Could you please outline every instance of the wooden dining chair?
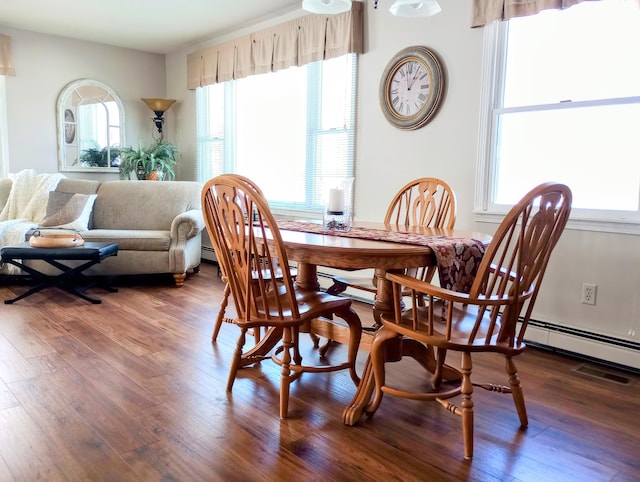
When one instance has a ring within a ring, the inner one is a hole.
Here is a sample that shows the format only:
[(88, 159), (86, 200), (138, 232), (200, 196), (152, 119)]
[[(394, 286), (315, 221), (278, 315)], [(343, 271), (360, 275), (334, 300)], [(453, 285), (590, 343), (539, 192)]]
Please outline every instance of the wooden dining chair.
[[(512, 394), (521, 425), (526, 428), (528, 420), (521, 384), (513, 358), (525, 350), (524, 336), (551, 253), (566, 225), (571, 210), (572, 192), (564, 184), (546, 183), (538, 186), (525, 195), (508, 213), (498, 228), (481, 261), (469, 293), (456, 292), (403, 274), (387, 274), (397, 297), (393, 314), (382, 316), (383, 325), (376, 334), (372, 343), (371, 360), (375, 381), (375, 396), (365, 412), (371, 415), (378, 409), (384, 393), (414, 400), (437, 401), (450, 412), (461, 417), (465, 459), (473, 456), (473, 424), (474, 403), (472, 396), (474, 386), (496, 392)], [(433, 373), (429, 389), (422, 392), (393, 385), (387, 379), (385, 369), (385, 351), (389, 343), (400, 343), (399, 352), (412, 356)], [(499, 353), (505, 357), (508, 386), (485, 383), (471, 383), (472, 353)], [(409, 288), (412, 298), (411, 308), (403, 312), (399, 299), (399, 290)], [(456, 368), (445, 364), (446, 355), (452, 351), (462, 353), (461, 364)], [(427, 306), (420, 306), (416, 299), (427, 296)], [(461, 395), (461, 401), (458, 406), (448, 400)]]
[[(222, 265), (218, 264), (220, 270), (219, 273), (222, 280), (225, 284), (223, 295), (215, 322), (212, 334), (212, 342), (216, 342), (220, 330), (223, 323), (234, 324), (234, 318), (226, 316), (226, 312), (231, 291), (226, 274), (224, 272)], [(260, 188), (253, 181), (246, 177), (238, 175), (245, 182), (262, 195), (263, 194)], [(261, 335), (259, 328), (254, 330), (250, 330), (254, 336), (255, 340), (255, 344), (259, 342)], [(288, 267), (289, 271), (294, 278), (297, 271), (295, 267)], [(211, 239), (215, 253), (217, 251), (215, 244), (215, 240)], [(282, 277), (279, 272), (279, 277)]]
[[(268, 357), (281, 367), (280, 398), (280, 418), (287, 418), (288, 411), (290, 384), (305, 372), (326, 372), (347, 369), (356, 386), (360, 380), (354, 368), (361, 335), (361, 321), (351, 306), (351, 300), (312, 290), (302, 290), (297, 287), (289, 270), (288, 257), (277, 225), (265, 198), (246, 178), (232, 174), (224, 174), (205, 182), (202, 193), (202, 206), (206, 227), (217, 248), (216, 254), (225, 274), (236, 309), (236, 316), (232, 321), (241, 329), (231, 364), (227, 387), (231, 391), (238, 372), (241, 368), (255, 364)], [(349, 336), (346, 360), (336, 364), (311, 364), (303, 361), (300, 350), (300, 332), (310, 331), (312, 322), (348, 324)], [(263, 329), (264, 333), (259, 342), (249, 350), (244, 350), (246, 334), (250, 329)], [(344, 322), (334, 321), (334, 316), (341, 318)]]
[[(447, 183), (440, 179), (432, 177), (422, 177), (409, 182), (398, 191), (390, 203), (384, 218), (384, 223), (393, 225), (408, 226), (418, 226), (453, 229), (455, 223), (457, 210), (457, 203), (455, 193)], [(338, 294), (344, 292), (348, 287), (372, 293), (376, 292), (377, 283), (375, 276), (368, 280), (346, 276), (332, 276), (332, 284), (326, 291), (331, 294)], [(407, 274), (426, 281), (430, 281), (435, 273), (435, 267), (425, 267), (408, 270)]]

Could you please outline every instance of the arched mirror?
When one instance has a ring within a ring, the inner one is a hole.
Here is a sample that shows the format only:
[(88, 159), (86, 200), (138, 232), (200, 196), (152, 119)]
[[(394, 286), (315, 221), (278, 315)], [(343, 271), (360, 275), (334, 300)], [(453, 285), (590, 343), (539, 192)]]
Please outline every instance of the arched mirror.
[(117, 172), (120, 161), (120, 148), (125, 145), (124, 110), (121, 100), (110, 87), (98, 81), (87, 79), (81, 79), (69, 83), (59, 94), (57, 105), (58, 146), (60, 171)]

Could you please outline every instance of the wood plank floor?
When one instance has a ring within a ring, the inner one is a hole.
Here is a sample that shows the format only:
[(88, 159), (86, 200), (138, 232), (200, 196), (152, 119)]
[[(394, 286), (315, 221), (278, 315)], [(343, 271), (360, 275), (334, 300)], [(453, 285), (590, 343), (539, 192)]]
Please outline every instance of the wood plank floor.
[[(582, 361), (530, 348), (518, 359), (529, 412), (530, 426), (521, 431), (510, 396), (476, 390), (475, 457), (471, 462), (463, 460), (460, 420), (437, 405), (386, 397), (376, 415), (354, 427), (343, 426), (340, 416), (356, 390), (346, 373), (306, 374), (293, 385), (289, 420), (278, 420), (278, 369), (269, 361), (243, 371), (230, 395), (225, 390), (228, 366), (237, 334), (235, 326), (224, 325), (216, 345), (209, 338), (223, 288), (214, 265), (204, 264), (200, 273), (189, 276), (183, 288), (173, 288), (171, 279), (121, 281), (118, 293), (91, 291), (104, 301), (96, 306), (51, 288), (11, 305), (0, 304), (0, 481), (260, 481), (283, 480), (359, 481), (363, 480), (434, 481), (460, 480), (489, 481), (640, 481), (640, 383), (636, 374), (615, 371), (631, 380), (627, 386), (575, 372)], [(474, 381), (503, 381), (501, 358), (484, 355), (475, 358)], [(404, 361), (393, 366), (393, 375), (418, 383), (422, 371)], [(26, 286), (0, 282), (0, 299), (11, 298), (24, 290)], [(365, 323), (370, 315), (369, 306), (358, 306)], [(587, 362), (587, 366), (612, 371)]]

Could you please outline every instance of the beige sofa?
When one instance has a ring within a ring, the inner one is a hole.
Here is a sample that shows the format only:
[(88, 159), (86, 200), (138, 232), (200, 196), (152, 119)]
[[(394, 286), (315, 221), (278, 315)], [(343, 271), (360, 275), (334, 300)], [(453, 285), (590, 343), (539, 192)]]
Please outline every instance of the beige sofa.
[[(79, 232), (87, 242), (115, 242), (120, 247), (117, 256), (109, 258), (87, 270), (86, 274), (107, 276), (167, 273), (172, 273), (177, 286), (182, 286), (188, 270), (198, 271), (201, 259), (201, 235), (204, 225), (200, 204), (201, 184), (197, 182), (173, 181), (164, 182), (142, 181), (109, 181), (103, 182), (63, 178), (59, 181), (55, 190), (66, 193), (97, 194), (88, 228)], [(11, 191), (12, 183), (11, 179), (1, 179), (0, 184), (0, 212), (6, 204)]]

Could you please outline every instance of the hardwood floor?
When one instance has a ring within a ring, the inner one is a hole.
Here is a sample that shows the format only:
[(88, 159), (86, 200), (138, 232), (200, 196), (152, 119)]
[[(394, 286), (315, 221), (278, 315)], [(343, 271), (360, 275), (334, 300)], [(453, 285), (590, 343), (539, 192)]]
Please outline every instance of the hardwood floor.
[[(204, 264), (200, 273), (189, 276), (183, 288), (175, 288), (170, 276), (162, 282), (135, 284), (122, 282), (117, 293), (92, 292), (104, 301), (96, 306), (52, 288), (10, 305), (0, 304), (0, 481), (176, 481), (367, 480), (628, 481), (640, 479), (640, 376), (530, 348), (518, 361), (531, 424), (522, 431), (510, 396), (475, 390), (475, 456), (471, 462), (463, 460), (460, 420), (437, 405), (386, 397), (375, 417), (350, 428), (341, 423), (342, 411), (356, 391), (347, 373), (307, 374), (292, 385), (289, 420), (278, 420), (278, 368), (268, 360), (256, 368), (244, 369), (231, 394), (225, 392), (229, 360), (235, 344), (237, 328), (224, 324), (215, 345), (209, 340), (223, 287), (214, 265)], [(481, 382), (489, 373), (504, 373), (500, 357), (475, 357), (474, 379)], [(630, 384), (624, 385), (574, 371), (583, 364), (630, 378)], [(419, 382), (421, 371), (405, 362), (393, 365), (394, 376), (402, 376), (409, 382)], [(24, 285), (0, 283), (0, 299), (12, 298), (25, 289)], [(358, 306), (365, 324), (369, 318), (369, 306)]]

